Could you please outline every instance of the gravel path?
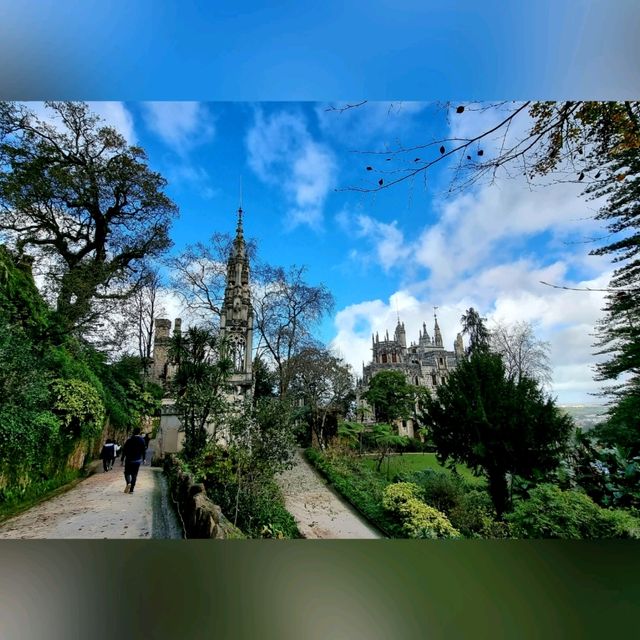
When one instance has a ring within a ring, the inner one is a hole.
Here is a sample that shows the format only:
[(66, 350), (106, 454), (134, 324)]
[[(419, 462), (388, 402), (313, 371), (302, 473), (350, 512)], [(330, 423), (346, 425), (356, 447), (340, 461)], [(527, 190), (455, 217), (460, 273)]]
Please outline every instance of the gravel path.
[(0, 524), (0, 538), (24, 539), (31, 538), (58, 539), (62, 538), (123, 539), (157, 538), (164, 539), (182, 538), (182, 532), (170, 503), (165, 479), (160, 468), (141, 465), (134, 494), (124, 494), (125, 483), (123, 469), (118, 459), (111, 471), (104, 472), (100, 464), (99, 470), (70, 490), (36, 506), (23, 513)]
[(361, 539), (384, 538), (382, 534), (366, 522), (360, 514), (333, 491), (326, 482), (304, 457), (301, 452), (297, 451), (293, 468), (281, 474), (277, 479), (284, 495), (286, 508), (295, 518), (301, 533), (306, 539)]

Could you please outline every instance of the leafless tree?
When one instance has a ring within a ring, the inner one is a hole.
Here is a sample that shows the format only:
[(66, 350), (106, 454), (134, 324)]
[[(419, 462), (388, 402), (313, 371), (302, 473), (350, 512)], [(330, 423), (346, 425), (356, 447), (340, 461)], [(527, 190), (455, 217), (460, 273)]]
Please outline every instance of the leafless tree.
[[(444, 104), (447, 117), (463, 119), (475, 111), (494, 115), (493, 123), (479, 128), (477, 132), (461, 137), (446, 137), (404, 145), (400, 143), (390, 148), (353, 151), (359, 156), (366, 156), (371, 160), (363, 167), (372, 180), (365, 186), (348, 186), (345, 190), (368, 192), (378, 191), (428, 173), (438, 163), (455, 161), (451, 190), (462, 189), (482, 179), (494, 180), (501, 169), (507, 176), (522, 175), (529, 180), (555, 172), (555, 180), (571, 182), (580, 182), (598, 178), (603, 166), (620, 151), (640, 147), (640, 102), (594, 102), (586, 101), (540, 102), (527, 101), (480, 104)], [(523, 134), (514, 135), (512, 126), (525, 120), (527, 125)]]
[(323, 285), (311, 286), (304, 279), (306, 268), (293, 265), (288, 270), (278, 267), (264, 268), (262, 272), (263, 283), (261, 291), (253, 299), (255, 323), (259, 338), (258, 353), (263, 354), (271, 360), (277, 371), (280, 397), (286, 395), (293, 373), (292, 358), (304, 348), (313, 345), (314, 341), (311, 331), (314, 325), (328, 312), (333, 308), (334, 300), (329, 290)]
[[(185, 305), (190, 311), (205, 315), (211, 320), (219, 317), (224, 296), (227, 274), (227, 264), (234, 238), (230, 235), (223, 233), (214, 233), (208, 243), (197, 243), (189, 246), (178, 256), (167, 262), (172, 271), (171, 280), (171, 285), (181, 298)], [(245, 246), (250, 259), (254, 259), (256, 254), (256, 242), (250, 239)]]
[(165, 311), (160, 301), (161, 283), (161, 278), (157, 268), (148, 271), (142, 285), (133, 296), (127, 308), (128, 319), (133, 329), (134, 336), (137, 346), (138, 354), (142, 362), (144, 379), (148, 378), (149, 366), (152, 356), (152, 349), (155, 327), (155, 320), (163, 315)]
[(491, 350), (501, 355), (506, 368), (507, 376), (519, 382), (524, 375), (546, 385), (550, 383), (552, 379), (549, 353), (550, 347), (549, 343), (536, 338), (533, 327), (529, 322), (522, 321), (511, 324), (500, 322), (494, 322), (490, 330), (489, 338)]

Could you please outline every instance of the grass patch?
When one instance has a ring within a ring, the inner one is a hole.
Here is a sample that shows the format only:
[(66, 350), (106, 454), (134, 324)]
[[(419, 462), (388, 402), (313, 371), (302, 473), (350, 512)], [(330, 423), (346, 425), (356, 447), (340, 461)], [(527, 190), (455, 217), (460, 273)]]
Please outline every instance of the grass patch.
[[(431, 469), (435, 471), (445, 471), (450, 473), (450, 470), (438, 463), (435, 453), (421, 453), (419, 454), (405, 454), (401, 455), (397, 454), (388, 457), (383, 463), (379, 474), (386, 479), (392, 480), (396, 475), (417, 472), (427, 469)], [(463, 465), (457, 465), (457, 471), (467, 482), (481, 486), (485, 486), (486, 482), (484, 478), (475, 476), (469, 468)], [(362, 465), (376, 472), (377, 461), (374, 457), (364, 456), (360, 459)]]

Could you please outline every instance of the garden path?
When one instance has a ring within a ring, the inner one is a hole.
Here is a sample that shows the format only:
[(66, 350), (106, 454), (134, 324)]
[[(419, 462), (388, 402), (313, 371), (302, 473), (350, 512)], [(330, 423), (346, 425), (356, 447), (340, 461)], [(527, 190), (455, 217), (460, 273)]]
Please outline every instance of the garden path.
[(335, 493), (326, 482), (304, 457), (300, 450), (295, 453), (294, 467), (280, 474), (277, 479), (283, 493), (287, 510), (293, 515), (303, 536), (309, 539), (376, 539), (384, 537), (379, 531), (369, 524), (365, 520), (354, 508)]
[[(69, 490), (31, 508), (25, 512), (0, 524), (0, 539), (31, 539), (35, 538), (56, 539), (68, 538), (113, 539), (169, 539), (182, 538), (182, 532), (170, 503), (166, 481), (161, 468), (141, 465), (134, 494), (124, 494), (125, 483), (122, 464), (117, 460), (112, 470), (104, 472), (100, 461), (96, 472)], [(148, 451), (147, 459), (151, 459), (152, 452)]]

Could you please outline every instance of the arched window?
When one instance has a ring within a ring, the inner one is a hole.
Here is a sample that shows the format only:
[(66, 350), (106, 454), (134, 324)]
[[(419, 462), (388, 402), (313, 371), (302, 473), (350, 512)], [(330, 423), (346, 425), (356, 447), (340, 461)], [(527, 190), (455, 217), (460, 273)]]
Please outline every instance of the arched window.
[(244, 340), (242, 338), (238, 338), (232, 342), (232, 356), (234, 367), (235, 372), (244, 372), (245, 348)]
[(395, 363), (397, 362), (396, 354), (394, 352), (392, 355), (392, 362)]
[(387, 354), (382, 354), (382, 363), (387, 363)]

